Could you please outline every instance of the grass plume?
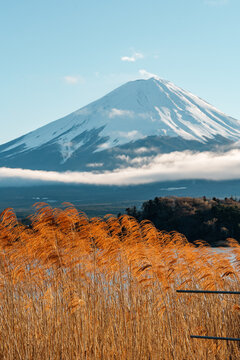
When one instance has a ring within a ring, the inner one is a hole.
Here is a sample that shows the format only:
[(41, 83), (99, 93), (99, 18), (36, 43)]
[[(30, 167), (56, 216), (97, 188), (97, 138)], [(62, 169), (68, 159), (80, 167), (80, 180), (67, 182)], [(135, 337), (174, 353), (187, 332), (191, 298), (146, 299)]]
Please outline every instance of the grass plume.
[(18, 359), (31, 360), (54, 359), (58, 360), (79, 359), (147, 360), (168, 359), (183, 360), (236, 359), (240, 358), (240, 344), (214, 341), (202, 341), (190, 339), (190, 334), (239, 337), (240, 306), (238, 298), (232, 296), (210, 295), (178, 295), (176, 289), (184, 289), (239, 290), (240, 246), (232, 239), (228, 240), (229, 251), (216, 252), (201, 241), (191, 245), (181, 233), (159, 231), (150, 222), (145, 220), (139, 223), (132, 217), (124, 215), (119, 218), (107, 214), (104, 219), (96, 218), (89, 219), (69, 204), (63, 209), (53, 209), (42, 203), (36, 205), (31, 220), (32, 225), (28, 227), (18, 222), (12, 209), (7, 209), (0, 215), (0, 359), (14, 360)]

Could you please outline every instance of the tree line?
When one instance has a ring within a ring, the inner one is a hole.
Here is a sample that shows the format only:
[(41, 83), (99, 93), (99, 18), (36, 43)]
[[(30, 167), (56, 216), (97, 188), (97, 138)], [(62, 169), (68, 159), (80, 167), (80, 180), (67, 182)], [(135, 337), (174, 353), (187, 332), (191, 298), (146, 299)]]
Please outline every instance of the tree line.
[(143, 203), (139, 211), (135, 206), (126, 209), (127, 214), (134, 217), (139, 221), (146, 219), (150, 220), (159, 230), (173, 231), (174, 230), (184, 234), (191, 243), (197, 240), (203, 240), (213, 246), (224, 245), (224, 241), (228, 238), (233, 238), (240, 242), (240, 201), (232, 197), (223, 199), (214, 198), (208, 200), (205, 196), (201, 198), (181, 197), (157, 197), (153, 200), (150, 200)]

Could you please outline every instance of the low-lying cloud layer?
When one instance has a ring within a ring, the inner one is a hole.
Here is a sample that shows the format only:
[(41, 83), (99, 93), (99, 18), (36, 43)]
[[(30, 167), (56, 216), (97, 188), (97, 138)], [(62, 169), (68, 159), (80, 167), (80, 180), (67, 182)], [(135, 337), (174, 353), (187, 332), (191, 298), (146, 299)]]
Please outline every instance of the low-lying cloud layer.
[[(223, 153), (213, 153), (209, 152), (195, 153), (189, 151), (158, 155), (154, 157), (149, 157), (147, 163), (140, 167), (129, 166), (123, 169), (117, 169), (113, 171), (93, 172), (66, 172), (62, 173), (51, 171), (43, 171), (22, 169), (0, 168), (0, 183), (10, 179), (15, 179), (40, 182), (38, 181), (65, 183), (106, 185), (131, 185), (144, 184), (154, 182), (171, 180), (194, 179), (225, 180), (240, 179), (240, 150), (236, 149)], [(130, 164), (134, 164), (133, 160)]]

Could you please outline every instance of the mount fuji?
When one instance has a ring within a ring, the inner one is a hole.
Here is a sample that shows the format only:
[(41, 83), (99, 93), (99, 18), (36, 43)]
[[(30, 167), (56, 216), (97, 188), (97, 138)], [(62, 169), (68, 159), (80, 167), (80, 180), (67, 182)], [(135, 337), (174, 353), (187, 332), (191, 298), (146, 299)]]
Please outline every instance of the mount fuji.
[(129, 163), (133, 166), (140, 166), (142, 159), (160, 154), (186, 150), (199, 151), (221, 151), (225, 148), (233, 147), (240, 141), (240, 121), (226, 115), (198, 97), (176, 86), (168, 81), (154, 77), (147, 80), (138, 80), (129, 82), (116, 89), (100, 99), (64, 117), (16, 139), (0, 146), (0, 167), (21, 168), (36, 170), (75, 171), (99, 171), (126, 167)]

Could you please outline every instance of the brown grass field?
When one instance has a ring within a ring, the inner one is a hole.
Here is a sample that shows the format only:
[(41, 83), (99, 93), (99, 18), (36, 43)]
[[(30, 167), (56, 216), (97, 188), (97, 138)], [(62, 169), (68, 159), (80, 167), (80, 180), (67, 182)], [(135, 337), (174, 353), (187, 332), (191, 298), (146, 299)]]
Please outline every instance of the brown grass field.
[(137, 223), (135, 219), (124, 215), (118, 218), (107, 214), (104, 219), (96, 218), (89, 219), (69, 204), (63, 209), (53, 209), (44, 204), (37, 204), (33, 212), (31, 227), (27, 227), (18, 222), (12, 209), (5, 210), (0, 216), (0, 359), (15, 360), (61, 360), (74, 359), (155, 360), (159, 359), (190, 360), (217, 359), (221, 360), (240, 359), (240, 343), (223, 341), (190, 339), (190, 334), (201, 335), (240, 337), (240, 305), (239, 296), (223, 295), (176, 294), (176, 289), (240, 290), (240, 246), (232, 239), (228, 240), (229, 251), (217, 252), (200, 241), (196, 244), (190, 244), (184, 236), (175, 232), (168, 233), (159, 231), (148, 221)]

